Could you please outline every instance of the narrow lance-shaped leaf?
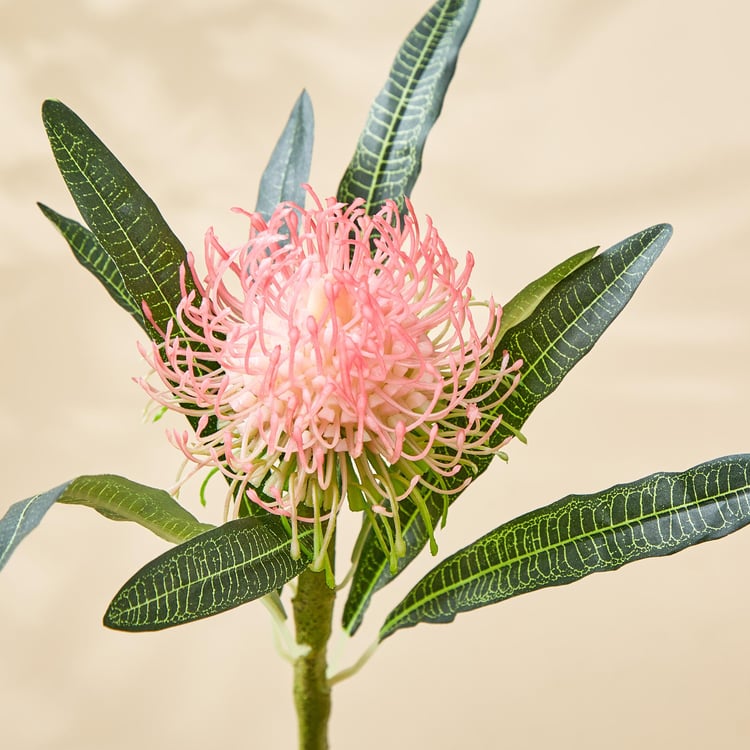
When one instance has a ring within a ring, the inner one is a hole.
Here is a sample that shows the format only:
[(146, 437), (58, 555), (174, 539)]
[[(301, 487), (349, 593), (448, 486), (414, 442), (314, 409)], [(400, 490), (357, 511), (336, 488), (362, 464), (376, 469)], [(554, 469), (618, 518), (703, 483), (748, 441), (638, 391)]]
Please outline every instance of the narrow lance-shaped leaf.
[[(214, 615), (276, 591), (306, 568), (308, 560), (304, 558), (295, 559), (291, 556), (289, 535), (281, 519), (275, 516), (260, 518), (248, 517), (235, 520), (207, 532), (169, 550), (143, 567), (121, 589), (113, 599), (104, 617), (104, 624), (117, 630), (138, 631), (158, 630)], [(313, 529), (306, 529), (300, 535), (300, 542), (309, 541)]]
[(308, 181), (312, 155), (314, 125), (312, 105), (308, 93), (303, 90), (296, 102), (261, 178), (256, 210), (268, 219), (276, 206), (285, 201), (290, 201), (302, 206), (305, 202), (305, 192), (302, 186)]
[(503, 422), (508, 428), (501, 427), (499, 437), (507, 436), (520, 429), (538, 404), (553, 392), (576, 363), (585, 356), (627, 303), (671, 237), (672, 226), (661, 223), (630, 237), (590, 261), (559, 283), (530, 316), (507, 332), (497, 346), (498, 357), (505, 350), (524, 361), (521, 379), (518, 386), (502, 406)]
[(571, 495), (503, 525), (453, 555), (431, 570), (388, 616), (380, 632), (381, 640), (402, 628), (425, 622), (440, 623), (452, 621), (457, 613), (471, 610), (545, 587), (569, 583), (595, 572), (610, 571), (635, 560), (672, 554), (694, 544), (720, 538), (750, 523), (750, 454), (720, 458), (679, 473), (660, 473), (592, 495)]
[(57, 228), (65, 239), (77, 260), (98, 279), (115, 302), (132, 315), (141, 326), (145, 328), (145, 323), (142, 312), (125, 285), (117, 266), (89, 229), (79, 223), (56, 212), (42, 203), (38, 203), (40, 210)]
[(446, 91), (454, 73), (458, 54), (478, 7), (478, 0), (440, 0), (432, 6), (407, 37), (397, 54), (385, 84), (373, 103), (352, 159), (342, 179), (337, 194), (339, 200), (348, 203), (363, 197), (367, 213), (374, 213), (388, 199), (394, 199), (403, 209), (403, 196), (409, 196), (421, 169), (422, 153), (427, 136), (440, 113)]
[[(520, 358), (524, 361), (519, 385), (502, 405), (503, 422), (494, 437), (498, 440), (521, 429), (536, 406), (557, 387), (564, 377), (590, 349), (628, 302), (671, 236), (670, 225), (657, 225), (630, 237), (590, 260), (561, 281), (540, 301), (531, 314), (507, 332), (497, 345), (497, 357), (508, 349), (513, 359)], [(430, 529), (415, 503), (407, 500), (399, 504), (400, 519), (407, 550), (395, 572), (391, 571), (387, 557), (374, 538), (366, 539), (353, 579), (343, 615), (343, 625), (351, 634), (358, 628), (373, 594), (394, 579), (422, 550), (430, 538)], [(459, 495), (431, 493), (426, 502), (432, 527), (438, 524), (447, 504), (454, 502)], [(447, 487), (458, 487), (468, 477), (465, 470), (450, 478), (427, 477), (433, 482), (443, 481)], [(489, 458), (476, 461), (476, 475), (481, 474), (491, 462)]]
[[(61, 173), (84, 219), (105, 251), (116, 264), (127, 290), (138, 305), (143, 301), (148, 305), (156, 325), (163, 328), (172, 317), (181, 297), (180, 268), (186, 259), (185, 249), (167, 224), (154, 203), (123, 166), (79, 117), (59, 101), (46, 100), (42, 110), (44, 124)], [(188, 291), (194, 287), (191, 276), (187, 272), (185, 282)]]
[(140, 484), (116, 475), (80, 476), (51, 490), (13, 504), (0, 521), (0, 570), (19, 542), (35, 528), (55, 502), (85, 505), (94, 509), (110, 519), (136, 522), (169, 542), (182, 542), (213, 527), (207, 524), (200, 523), (165, 491)]

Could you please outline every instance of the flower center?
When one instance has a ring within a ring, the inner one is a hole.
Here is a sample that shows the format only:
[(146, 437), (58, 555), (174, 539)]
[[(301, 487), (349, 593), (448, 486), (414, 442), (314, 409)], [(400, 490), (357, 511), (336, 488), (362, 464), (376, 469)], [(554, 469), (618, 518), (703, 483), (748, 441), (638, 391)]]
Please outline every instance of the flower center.
[(324, 323), (324, 319), (335, 316), (336, 322), (339, 326), (345, 326), (353, 318), (355, 306), (355, 296), (345, 283), (336, 280), (333, 274), (329, 273), (320, 277), (313, 282), (310, 288), (305, 308), (308, 315), (312, 316), (319, 325)]

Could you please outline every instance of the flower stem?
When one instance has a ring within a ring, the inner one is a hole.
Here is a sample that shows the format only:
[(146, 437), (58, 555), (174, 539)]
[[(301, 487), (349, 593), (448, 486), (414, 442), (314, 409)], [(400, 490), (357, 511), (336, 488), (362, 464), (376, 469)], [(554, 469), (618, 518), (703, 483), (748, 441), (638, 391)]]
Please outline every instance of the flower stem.
[[(331, 689), (326, 674), (327, 665), (326, 656), (327, 644), (331, 634), (332, 615), (336, 592), (328, 584), (326, 571), (314, 571), (308, 568), (297, 578), (297, 591), (292, 603), (296, 628), (296, 640), (299, 645), (309, 649), (294, 662), (294, 696), (298, 719), (300, 750), (327, 750), (329, 746), (327, 729), (331, 708)], [(332, 555), (332, 547), (328, 552)]]

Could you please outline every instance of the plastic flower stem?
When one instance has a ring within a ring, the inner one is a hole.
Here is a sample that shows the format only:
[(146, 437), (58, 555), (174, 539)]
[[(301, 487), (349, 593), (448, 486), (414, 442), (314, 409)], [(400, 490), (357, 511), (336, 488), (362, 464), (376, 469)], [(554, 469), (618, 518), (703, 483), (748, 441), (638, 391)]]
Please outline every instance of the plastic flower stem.
[[(331, 688), (327, 678), (327, 645), (331, 634), (333, 608), (336, 594), (335, 589), (329, 586), (326, 570), (314, 571), (308, 568), (297, 578), (297, 591), (292, 603), (296, 632), (296, 641), (299, 646), (308, 650), (296, 659), (294, 665), (294, 697), (298, 720), (300, 750), (328, 750), (328, 725), (331, 709)], [(333, 543), (328, 548), (331, 571), (333, 570)]]

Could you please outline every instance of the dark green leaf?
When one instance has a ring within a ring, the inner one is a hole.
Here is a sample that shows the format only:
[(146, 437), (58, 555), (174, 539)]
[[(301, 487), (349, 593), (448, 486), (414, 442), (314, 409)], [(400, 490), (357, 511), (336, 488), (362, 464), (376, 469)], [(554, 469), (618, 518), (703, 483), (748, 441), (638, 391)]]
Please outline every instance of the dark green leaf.
[(127, 289), (115, 263), (99, 243), (91, 231), (73, 219), (67, 218), (41, 203), (38, 203), (40, 210), (57, 228), (66, 240), (76, 259), (100, 281), (114, 301), (133, 316), (140, 325), (145, 328), (145, 323), (142, 312)]
[(12, 553), (23, 538), (35, 528), (49, 509), (71, 483), (67, 482), (51, 490), (13, 504), (0, 521), (0, 569), (2, 569)]
[(285, 201), (291, 201), (303, 207), (305, 201), (305, 192), (302, 185), (308, 181), (312, 155), (314, 123), (312, 105), (307, 92), (303, 90), (295, 104), (261, 179), (256, 210), (268, 219), (277, 205)]
[(353, 157), (342, 179), (337, 195), (339, 200), (348, 203), (359, 197), (364, 199), (366, 212), (373, 213), (388, 199), (394, 199), (403, 209), (403, 196), (409, 196), (421, 169), (422, 154), (427, 135), (440, 113), (446, 91), (454, 73), (458, 53), (477, 10), (479, 0), (438, 0), (411, 32), (397, 53), (387, 81), (373, 103)]
[[(60, 171), (85, 221), (104, 250), (117, 266), (128, 292), (139, 307), (142, 299), (147, 303), (156, 325), (163, 328), (172, 317), (181, 297), (180, 270), (186, 259), (185, 249), (168, 226), (153, 202), (123, 166), (76, 114), (59, 101), (46, 100), (42, 110), (44, 124)], [(192, 276), (186, 272), (185, 282), (188, 292), (193, 288)]]
[(672, 554), (694, 544), (720, 538), (750, 523), (750, 454), (719, 458), (680, 473), (660, 473), (592, 495), (572, 495), (506, 523), (448, 558), (430, 571), (389, 615), (379, 634), (381, 641), (399, 629), (423, 622), (451, 622), (459, 612), (471, 610), (545, 587), (567, 584), (595, 572), (610, 571), (635, 560)]
[[(557, 387), (563, 378), (590, 349), (627, 303), (671, 236), (671, 226), (657, 225), (625, 240), (584, 264), (557, 284), (539, 303), (531, 314), (507, 332), (497, 345), (497, 358), (507, 349), (514, 359), (523, 358), (520, 383), (502, 406), (503, 420), (511, 429), (501, 426), (495, 437), (499, 440), (521, 429), (535, 407)], [(407, 500), (398, 505), (407, 551), (394, 573), (390, 570), (388, 558), (372, 536), (365, 542), (360, 560), (354, 575), (343, 617), (343, 625), (351, 634), (358, 628), (373, 594), (394, 579), (422, 550), (430, 537), (430, 529), (415, 504)], [(426, 499), (432, 525), (436, 526), (446, 506), (459, 496), (433, 493)], [(448, 488), (457, 487), (468, 477), (462, 470), (456, 476), (442, 480)], [(490, 459), (476, 460), (476, 476), (489, 466)], [(429, 481), (437, 483), (438, 477), (428, 476)]]
[[(523, 358), (522, 378), (518, 386), (502, 406), (504, 423), (519, 431), (537, 405), (554, 391), (573, 366), (584, 357), (628, 302), (672, 235), (672, 227), (661, 223), (628, 238), (593, 259), (560, 282), (543, 300), (532, 315), (507, 332), (497, 346), (498, 358), (506, 349), (514, 358)], [(512, 430), (503, 430), (501, 425), (501, 436), (512, 434)]]
[[(289, 536), (280, 518), (268, 516), (261, 519), (252, 517), (237, 519), (198, 536), (168, 551), (146, 565), (125, 584), (114, 598), (104, 617), (104, 624), (115, 629), (131, 631), (159, 630), (210, 616), (276, 591), (304, 570), (308, 563), (304, 558), (296, 560), (291, 557)], [(305, 530), (299, 537), (311, 535), (312, 530)]]

